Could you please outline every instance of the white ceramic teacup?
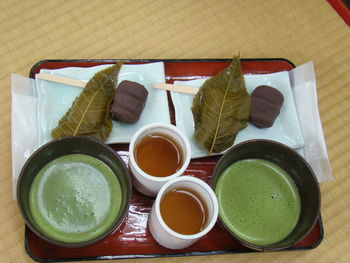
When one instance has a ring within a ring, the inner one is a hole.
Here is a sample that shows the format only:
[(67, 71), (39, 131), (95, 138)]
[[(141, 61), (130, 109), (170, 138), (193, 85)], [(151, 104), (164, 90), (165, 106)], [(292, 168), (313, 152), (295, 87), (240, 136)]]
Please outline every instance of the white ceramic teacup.
[[(189, 246), (208, 233), (212, 229), (216, 222), (218, 217), (218, 202), (215, 193), (209, 185), (203, 181), (197, 178), (189, 176), (182, 176), (168, 182), (161, 188), (153, 205), (149, 216), (148, 223), (150, 231), (155, 240), (162, 246), (172, 249), (182, 249)], [(195, 234), (187, 235), (181, 234), (174, 231), (169, 227), (167, 226), (162, 217), (160, 209), (160, 204), (165, 194), (175, 188), (180, 188), (178, 187), (190, 189), (200, 195), (207, 208), (207, 218), (205, 227), (199, 232)]]
[[(130, 153), (129, 165), (133, 182), (134, 187), (140, 192), (146, 195), (151, 196), (156, 196), (159, 190), (164, 184), (173, 179), (183, 174), (189, 164), (191, 157), (191, 151), (190, 144), (187, 138), (182, 131), (175, 126), (170, 124), (158, 123), (153, 123), (142, 127), (142, 128), (137, 131), (131, 140), (129, 147), (129, 155)], [(179, 147), (183, 155), (182, 164), (178, 171), (171, 175), (164, 177), (158, 177), (150, 175), (145, 172), (140, 168), (135, 159), (134, 153), (137, 145), (145, 136), (152, 134), (159, 134), (159, 133), (163, 134), (175, 140)]]

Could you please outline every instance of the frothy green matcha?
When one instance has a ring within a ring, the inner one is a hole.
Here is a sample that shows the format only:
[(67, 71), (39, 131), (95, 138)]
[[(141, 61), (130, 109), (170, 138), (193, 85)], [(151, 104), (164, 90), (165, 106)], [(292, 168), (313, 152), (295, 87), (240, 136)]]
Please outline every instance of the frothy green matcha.
[(83, 242), (89, 240), (98, 236), (112, 226), (121, 206), (121, 189), (119, 181), (113, 172), (105, 163), (98, 159), (87, 155), (79, 154), (72, 154), (57, 158), (44, 166), (39, 172), (32, 184), (30, 191), (30, 207), (34, 221), (38, 228), (52, 238), (58, 241), (69, 242)]
[(294, 182), (290, 176), (282, 169), (274, 163), (260, 159), (244, 159), (233, 164), (225, 170), (219, 179), (215, 188), (219, 203), (219, 215), (231, 231), (244, 240), (253, 244), (260, 245), (271, 245), (280, 241), (289, 235), (296, 225), (300, 214), (300, 199), (298, 191)]

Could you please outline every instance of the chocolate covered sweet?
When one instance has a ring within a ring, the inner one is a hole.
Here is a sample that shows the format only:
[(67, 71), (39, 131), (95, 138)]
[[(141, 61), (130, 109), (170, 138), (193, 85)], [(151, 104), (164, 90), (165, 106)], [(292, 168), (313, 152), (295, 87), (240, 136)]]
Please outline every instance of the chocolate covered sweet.
[(138, 121), (143, 110), (148, 96), (148, 92), (146, 88), (142, 85), (138, 83), (131, 81), (125, 80), (120, 83), (116, 89), (113, 100), (110, 107), (110, 112), (112, 119), (117, 120), (122, 122), (133, 123)]
[(251, 97), (251, 111), (250, 113), (249, 122), (256, 126), (260, 128), (264, 128), (271, 127), (277, 117), (280, 113), (280, 110), (284, 101), (284, 98), (281, 92), (274, 88), (269, 86), (263, 85), (264, 86), (259, 86), (252, 92)]

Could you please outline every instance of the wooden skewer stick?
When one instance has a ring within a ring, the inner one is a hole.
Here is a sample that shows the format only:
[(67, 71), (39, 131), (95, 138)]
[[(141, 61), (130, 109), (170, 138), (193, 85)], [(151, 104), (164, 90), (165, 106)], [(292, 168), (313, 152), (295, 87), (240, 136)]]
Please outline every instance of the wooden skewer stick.
[(179, 93), (193, 94), (195, 95), (198, 91), (200, 89), (196, 88), (187, 86), (183, 86), (170, 84), (163, 83), (159, 83), (154, 85), (154, 88), (167, 90), (172, 91), (181, 92)]
[(65, 84), (73, 86), (80, 87), (84, 88), (87, 82), (85, 81), (73, 79), (61, 76), (53, 75), (45, 73), (38, 73), (40, 74), (36, 74), (36, 78), (37, 78), (54, 82), (59, 83)]
[[(44, 73), (38, 73), (40, 74), (36, 74), (36, 78), (38, 78), (44, 80), (60, 83), (73, 86), (80, 87), (84, 88), (87, 82), (85, 81), (73, 79), (66, 77)], [(166, 90), (195, 95), (198, 91), (200, 89), (192, 87), (176, 85), (163, 83), (159, 83), (154, 85), (154, 88)]]

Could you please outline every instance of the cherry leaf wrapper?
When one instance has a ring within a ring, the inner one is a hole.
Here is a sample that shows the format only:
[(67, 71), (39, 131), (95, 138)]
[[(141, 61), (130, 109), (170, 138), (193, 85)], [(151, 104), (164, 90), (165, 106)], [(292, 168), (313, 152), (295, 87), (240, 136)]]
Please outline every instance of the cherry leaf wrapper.
[(83, 90), (73, 103), (71, 107), (59, 122), (58, 126), (52, 131), (52, 137), (56, 139), (67, 136), (85, 136), (102, 140), (103, 142), (108, 136), (112, 129), (112, 121), (109, 112), (109, 107), (113, 97), (117, 83), (118, 75), (123, 62), (121, 61), (114, 65), (96, 73), (89, 81)]
[(213, 152), (219, 153), (230, 147), (233, 143), (238, 132), (246, 127), (250, 112), (251, 106), (251, 99), (245, 85), (244, 77), (241, 71), (240, 60), (236, 55), (228, 67), (211, 78), (205, 81), (196, 95), (193, 100), (192, 107), (192, 113), (194, 118), (195, 128), (194, 137), (199, 144), (208, 150), (209, 155)]

